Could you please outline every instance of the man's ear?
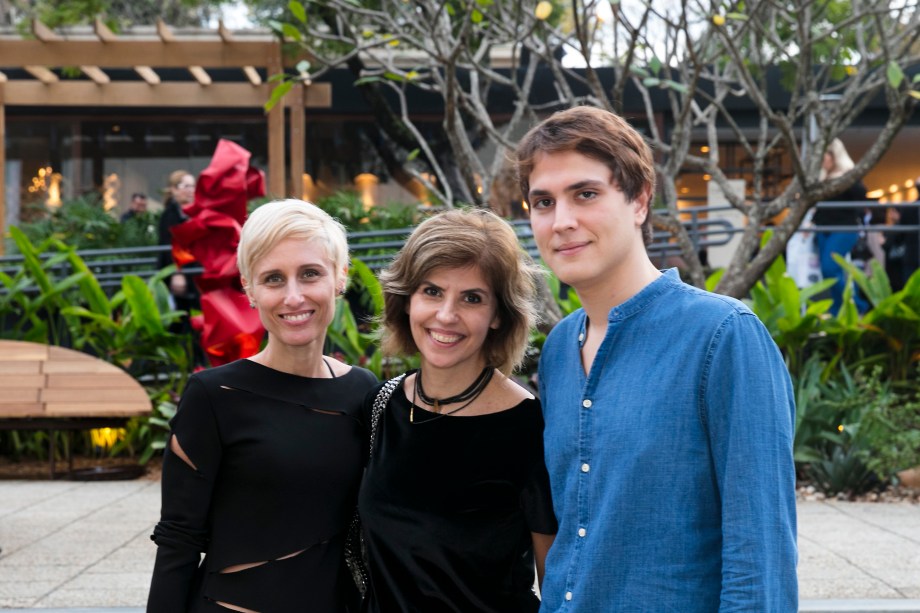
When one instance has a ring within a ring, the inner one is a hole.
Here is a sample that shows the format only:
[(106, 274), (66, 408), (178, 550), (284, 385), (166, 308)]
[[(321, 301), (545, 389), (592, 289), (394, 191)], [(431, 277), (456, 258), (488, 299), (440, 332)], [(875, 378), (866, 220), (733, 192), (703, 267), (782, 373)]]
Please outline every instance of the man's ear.
[(634, 201), (636, 206), (634, 212), (636, 225), (640, 226), (643, 224), (650, 213), (650, 204), (653, 195), (651, 188), (647, 187), (636, 197)]

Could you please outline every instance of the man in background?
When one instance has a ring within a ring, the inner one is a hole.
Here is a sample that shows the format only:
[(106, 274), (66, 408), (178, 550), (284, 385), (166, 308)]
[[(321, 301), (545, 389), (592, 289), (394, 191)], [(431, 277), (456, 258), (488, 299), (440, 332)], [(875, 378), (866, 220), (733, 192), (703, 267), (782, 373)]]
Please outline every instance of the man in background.
[[(893, 291), (900, 291), (920, 264), (920, 229), (905, 232), (892, 232), (887, 234), (884, 246), (886, 254), (885, 263), (886, 271)], [(896, 225), (915, 226), (920, 225), (920, 196), (911, 206), (893, 206), (888, 209), (889, 223)], [(914, 184), (920, 194), (920, 177)]]
[(129, 208), (120, 216), (120, 221), (124, 222), (131, 218), (145, 214), (147, 211), (147, 196), (143, 193), (137, 192), (132, 194)]

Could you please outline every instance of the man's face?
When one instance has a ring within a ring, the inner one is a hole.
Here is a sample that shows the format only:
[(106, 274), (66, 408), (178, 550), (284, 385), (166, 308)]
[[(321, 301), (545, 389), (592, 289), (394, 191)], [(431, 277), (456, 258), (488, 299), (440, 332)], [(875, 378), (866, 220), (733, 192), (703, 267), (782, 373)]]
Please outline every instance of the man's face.
[(132, 200), (132, 208), (135, 212), (139, 213), (143, 213), (147, 211), (147, 198), (135, 197)]
[(617, 283), (618, 273), (628, 274), (630, 267), (637, 266), (646, 257), (641, 228), (647, 212), (647, 195), (640, 196), (639, 201), (631, 202), (613, 182), (611, 170), (602, 162), (573, 151), (539, 155), (530, 176), (530, 222), (538, 248), (544, 261), (562, 281), (580, 293)]

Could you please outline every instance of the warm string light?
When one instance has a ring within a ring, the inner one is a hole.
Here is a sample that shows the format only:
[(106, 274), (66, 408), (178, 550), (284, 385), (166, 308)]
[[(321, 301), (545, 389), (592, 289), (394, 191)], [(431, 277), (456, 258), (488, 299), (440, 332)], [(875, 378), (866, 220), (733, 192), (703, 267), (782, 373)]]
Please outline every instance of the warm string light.
[(31, 183), (27, 189), (28, 192), (36, 195), (45, 193), (45, 205), (54, 208), (61, 206), (61, 199), (60, 186), (62, 179), (62, 174), (53, 172), (51, 165), (38, 169), (36, 176), (31, 179)]
[(371, 173), (361, 173), (354, 178), (354, 183), (359, 193), (365, 211), (370, 210), (376, 203), (376, 192), (379, 181), (378, 177)]
[(872, 200), (876, 200), (881, 204), (891, 203), (910, 202), (918, 199), (918, 191), (914, 179), (905, 179), (902, 184), (896, 183), (892, 183), (886, 188), (881, 188), (873, 189), (867, 192), (866, 198)]
[(118, 176), (116, 173), (112, 173), (104, 178), (103, 185), (103, 207), (105, 211), (109, 211), (117, 206), (117, 194), (121, 184)]
[(317, 195), (317, 187), (312, 176), (305, 172), (302, 176), (302, 193), (301, 198), (309, 202), (313, 202)]

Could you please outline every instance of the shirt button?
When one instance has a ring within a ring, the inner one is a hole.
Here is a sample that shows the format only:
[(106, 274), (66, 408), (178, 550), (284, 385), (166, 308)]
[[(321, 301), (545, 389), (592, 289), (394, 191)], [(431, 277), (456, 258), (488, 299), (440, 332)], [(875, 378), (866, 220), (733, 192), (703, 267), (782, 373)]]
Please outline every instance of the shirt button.
[(581, 466), (581, 471), (584, 473), (588, 473), (590, 469), (590, 467), (588, 463), (583, 463)]
[(572, 592), (568, 591), (570, 592), (566, 592), (565, 596), (565, 600), (570, 601), (572, 600), (573, 596)]
[(581, 342), (583, 342), (584, 338), (584, 333), (580, 333), (578, 337), (578, 341)]
[(584, 528), (579, 528), (578, 532), (578, 536), (581, 537), (585, 537), (586, 535), (586, 529)]
[(585, 399), (582, 404), (584, 408), (590, 408), (592, 405), (592, 401), (589, 399)]

